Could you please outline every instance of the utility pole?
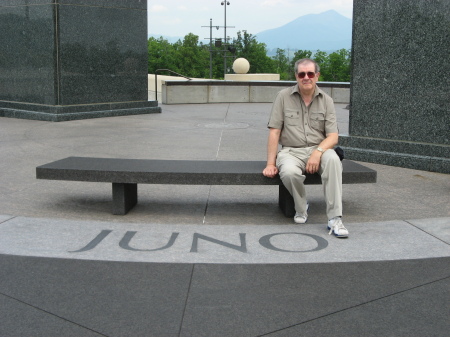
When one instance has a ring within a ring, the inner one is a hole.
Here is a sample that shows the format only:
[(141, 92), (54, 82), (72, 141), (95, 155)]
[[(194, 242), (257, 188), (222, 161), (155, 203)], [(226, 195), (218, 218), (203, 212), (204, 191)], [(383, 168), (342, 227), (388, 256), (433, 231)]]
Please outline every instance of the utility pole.
[[(212, 31), (213, 26), (212, 23), (212, 18), (210, 18), (210, 25), (208, 26), (201, 26), (202, 28), (205, 27), (209, 27), (210, 29), (210, 35), (209, 39), (210, 41), (209, 45), (210, 59), (210, 79), (212, 79), (212, 65), (213, 57), (212, 40), (213, 42)], [(215, 27), (217, 30), (223, 26), (215, 26)]]
[[(209, 45), (210, 59), (210, 73), (209, 78), (212, 79), (212, 39), (213, 41), (212, 34), (212, 18), (210, 18), (210, 25), (208, 26), (201, 26), (202, 28), (207, 27), (211, 28), (210, 29)], [(218, 25), (217, 28), (218, 29), (219, 29)]]

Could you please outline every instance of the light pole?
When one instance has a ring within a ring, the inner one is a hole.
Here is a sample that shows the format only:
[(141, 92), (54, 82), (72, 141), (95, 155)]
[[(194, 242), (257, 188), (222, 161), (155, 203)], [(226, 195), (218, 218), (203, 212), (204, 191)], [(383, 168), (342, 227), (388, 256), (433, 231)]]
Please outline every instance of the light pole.
[[(223, 1), (222, 0), (221, 5), (224, 6), (224, 37), (225, 47), (227, 44), (227, 39), (226, 30), (227, 26), (226, 21), (226, 10), (228, 5), (229, 7), (230, 3), (229, 1)], [(224, 55), (224, 78), (225, 78), (227, 66), (227, 56), (226, 54), (227, 52), (225, 48)]]

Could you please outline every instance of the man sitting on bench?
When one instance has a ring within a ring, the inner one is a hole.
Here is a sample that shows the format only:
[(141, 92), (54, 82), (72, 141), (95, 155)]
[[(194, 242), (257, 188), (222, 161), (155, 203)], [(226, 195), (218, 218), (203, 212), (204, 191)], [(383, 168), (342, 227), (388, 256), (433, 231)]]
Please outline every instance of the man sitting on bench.
[[(295, 64), (295, 74), (297, 82), (295, 86), (280, 91), (273, 104), (268, 126), (269, 130), (267, 164), (262, 173), (268, 177), (274, 177), (279, 173), (281, 180), (293, 197), (296, 211), (294, 218), (295, 223), (302, 224), (307, 221), (309, 206), (306, 199), (306, 193), (304, 185), (305, 172), (310, 174), (318, 172), (321, 176), (327, 208), (328, 228), (336, 237), (343, 238), (348, 237), (348, 231), (342, 223), (342, 164), (339, 157), (333, 149), (338, 143), (338, 131), (333, 99), (316, 86), (320, 73), (319, 65), (311, 59), (300, 59)], [(278, 144), (282, 144), (282, 149), (278, 153)]]

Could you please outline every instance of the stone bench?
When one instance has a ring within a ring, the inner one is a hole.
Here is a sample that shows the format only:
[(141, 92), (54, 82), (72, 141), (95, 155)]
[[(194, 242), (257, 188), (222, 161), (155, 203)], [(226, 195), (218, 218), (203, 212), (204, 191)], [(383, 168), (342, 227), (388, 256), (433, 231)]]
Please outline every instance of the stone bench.
[[(107, 182), (112, 183), (113, 208), (112, 213), (118, 215), (124, 215), (137, 204), (137, 184), (144, 184), (205, 185), (279, 185), (279, 205), (284, 214), (289, 217), (293, 217), (295, 213), (293, 198), (281, 182), (280, 177), (270, 178), (263, 176), (262, 171), (266, 165), (266, 161), (219, 161), (128, 159), (75, 157), (70, 157), (36, 167), (36, 179), (96, 182)], [(375, 183), (377, 175), (376, 171), (354, 162), (347, 160), (343, 160), (343, 184)], [(321, 184), (321, 177), (317, 174), (307, 174), (304, 184)]]

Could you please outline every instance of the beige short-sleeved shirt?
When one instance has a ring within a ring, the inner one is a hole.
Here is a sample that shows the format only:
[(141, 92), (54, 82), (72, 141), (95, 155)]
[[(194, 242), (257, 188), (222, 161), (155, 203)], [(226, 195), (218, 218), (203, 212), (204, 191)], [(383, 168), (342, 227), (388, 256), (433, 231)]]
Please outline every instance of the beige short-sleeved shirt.
[(296, 147), (308, 147), (318, 145), (325, 139), (327, 134), (332, 133), (338, 133), (338, 129), (333, 99), (316, 86), (315, 93), (311, 103), (307, 108), (301, 97), (297, 83), (295, 86), (281, 90), (277, 95), (272, 107), (270, 118), (268, 124), (269, 128), (281, 129), (280, 142), (281, 146)]

